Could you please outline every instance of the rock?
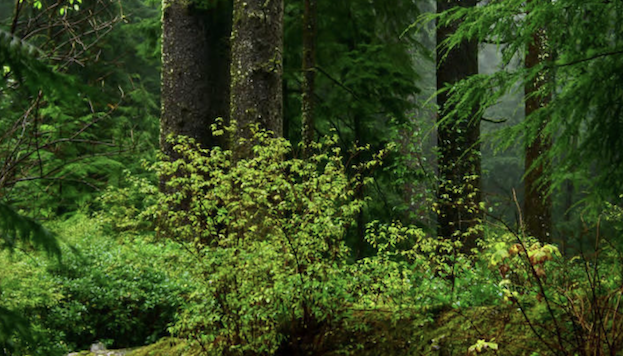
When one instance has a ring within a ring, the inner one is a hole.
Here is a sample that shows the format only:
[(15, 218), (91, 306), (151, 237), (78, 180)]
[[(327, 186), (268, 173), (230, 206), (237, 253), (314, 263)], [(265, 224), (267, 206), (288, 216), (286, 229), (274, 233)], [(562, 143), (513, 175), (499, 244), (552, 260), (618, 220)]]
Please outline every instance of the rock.
[(98, 342), (91, 345), (90, 350), (92, 352), (102, 351), (106, 350), (106, 348), (104, 344), (100, 342)]
[[(73, 352), (68, 354), (67, 356), (124, 356), (134, 349), (125, 349), (111, 350), (107, 350), (102, 344), (98, 343), (91, 346), (91, 350), (89, 351)], [(104, 348), (94, 347), (99, 344)]]

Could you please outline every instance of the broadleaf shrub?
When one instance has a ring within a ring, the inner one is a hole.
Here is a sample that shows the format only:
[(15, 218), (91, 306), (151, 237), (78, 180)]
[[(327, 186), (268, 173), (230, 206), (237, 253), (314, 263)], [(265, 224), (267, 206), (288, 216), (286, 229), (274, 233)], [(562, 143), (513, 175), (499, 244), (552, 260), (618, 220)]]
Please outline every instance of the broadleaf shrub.
[(175, 244), (153, 244), (140, 236), (122, 243), (108, 235), (102, 234), (101, 228), (94, 219), (79, 214), (69, 220), (58, 224), (55, 229), (67, 240), (62, 246), (62, 260), (50, 260), (39, 254), (27, 254), (17, 251), (10, 257), (4, 256), (10, 262), (0, 268), (0, 289), (2, 293), (1, 307), (8, 307), (29, 320), (35, 332), (35, 342), (18, 338), (11, 340), (15, 354), (59, 355), (75, 349), (88, 349), (91, 344), (98, 340), (105, 342), (109, 347), (127, 347), (150, 343), (168, 334), (167, 329), (174, 320), (176, 313), (183, 303), (182, 294), (187, 293), (189, 280), (183, 271), (167, 270), (168, 259), (180, 254)]
[(173, 162), (163, 161), (157, 169), (161, 175), (170, 177), (155, 214), (159, 223), (159, 234), (184, 243), (197, 259), (193, 270), (202, 282), (174, 330), (182, 336), (192, 339), (210, 353), (266, 355), (311, 344), (303, 339), (320, 335), (324, 327), (339, 323), (352, 300), (344, 276), (349, 249), (344, 242), (348, 228), (364, 202), (355, 198), (354, 188), (362, 182), (348, 178), (334, 139), (316, 147), (316, 153), (306, 160), (285, 157), (293, 155), (291, 143), (256, 129), (251, 158), (234, 159), (232, 152), (215, 148), (208, 150), (200, 148), (190, 138), (177, 138), (175, 148), (181, 158)]
[[(366, 200), (357, 199), (356, 189), (370, 182), (363, 172), (382, 163), (383, 152), (372, 155), (373, 159), (350, 168), (361, 173), (348, 177), (341, 152), (332, 138), (314, 146), (314, 152), (306, 159), (299, 159), (289, 141), (255, 129), (250, 157), (235, 157), (232, 152), (219, 148), (203, 149), (186, 137), (172, 138), (178, 159), (174, 161), (164, 159), (156, 168), (167, 183), (157, 203), (152, 209), (160, 237), (179, 241), (193, 258), (188, 266), (199, 286), (190, 294), (184, 310), (171, 332), (190, 341), (194, 348), (213, 355), (277, 355), (338, 353), (359, 354), (362, 348), (376, 347), (380, 350), (394, 350), (408, 344), (408, 340), (396, 341), (372, 330), (379, 325), (432, 321), (427, 315), (450, 307), (457, 297), (465, 298), (465, 307), (498, 298), (499, 289), (490, 285), (486, 266), (462, 279), (470, 270), (473, 262), (460, 252), (460, 242), (432, 237), (417, 227), (375, 222), (367, 226), (366, 239), (376, 251), (375, 255), (354, 261), (346, 244), (347, 236)], [(477, 274), (480, 270), (487, 272), (482, 278)], [(469, 301), (474, 294), (480, 299)]]

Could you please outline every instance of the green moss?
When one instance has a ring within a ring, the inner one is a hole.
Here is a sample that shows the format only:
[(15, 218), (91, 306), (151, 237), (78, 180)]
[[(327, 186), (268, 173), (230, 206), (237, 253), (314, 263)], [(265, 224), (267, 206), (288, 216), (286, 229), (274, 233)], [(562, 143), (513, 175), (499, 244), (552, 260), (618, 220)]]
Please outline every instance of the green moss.
[(200, 350), (190, 347), (186, 341), (174, 338), (164, 338), (153, 344), (139, 348), (126, 355), (129, 356), (188, 356), (197, 355), (201, 354)]
[(494, 340), (499, 346), (498, 355), (531, 355), (538, 351), (540, 355), (548, 355), (544, 345), (540, 344), (527, 325), (520, 313), (514, 306), (499, 306), (497, 307), (478, 307), (462, 310), (447, 310), (434, 317), (433, 322), (420, 328), (414, 329), (414, 341), (417, 346), (414, 354), (441, 355), (452, 354), (466, 354), (469, 347), (479, 340), (490, 341)]
[(389, 355), (397, 356), (426, 355), (465, 355), (470, 347), (479, 341), (494, 342), (499, 346), (498, 355), (528, 356), (537, 353), (541, 355), (549, 355), (544, 345), (540, 343), (525, 323), (521, 315), (513, 306), (504, 306), (500, 307), (479, 307), (462, 310), (447, 309), (408, 317), (397, 320), (394, 314), (381, 311), (369, 311), (356, 314), (355, 318), (338, 330), (325, 331), (324, 337), (318, 337), (312, 341), (319, 347), (318, 342), (324, 341), (333, 345), (324, 345), (325, 350), (329, 349), (328, 355), (349, 355), (366, 356)]

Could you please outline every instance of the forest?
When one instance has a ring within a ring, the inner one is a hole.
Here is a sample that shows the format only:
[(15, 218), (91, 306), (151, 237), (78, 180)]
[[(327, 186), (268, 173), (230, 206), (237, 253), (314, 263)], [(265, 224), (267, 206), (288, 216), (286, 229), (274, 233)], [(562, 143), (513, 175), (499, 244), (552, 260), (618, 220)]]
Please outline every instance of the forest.
[(0, 0), (0, 355), (254, 356), (421, 355), (613, 356), (623, 354), (623, 1), (613, 0)]

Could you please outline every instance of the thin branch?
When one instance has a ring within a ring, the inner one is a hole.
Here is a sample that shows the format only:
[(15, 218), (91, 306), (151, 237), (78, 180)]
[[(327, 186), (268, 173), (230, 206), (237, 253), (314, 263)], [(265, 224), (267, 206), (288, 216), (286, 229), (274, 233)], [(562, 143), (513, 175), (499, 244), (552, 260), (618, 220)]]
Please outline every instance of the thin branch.
[(483, 121), (496, 124), (504, 123), (508, 121), (508, 119), (491, 119), (483, 117), (481, 117), (481, 121)]
[[(538, 275), (533, 264), (532, 264), (528, 255), (528, 251), (523, 241), (517, 232), (514, 231), (506, 222), (501, 219), (498, 219), (492, 215), (488, 215), (496, 219), (505, 226), (507, 230), (515, 237), (521, 247), (522, 247), (519, 253), (524, 256), (526, 260), (532, 275), (536, 282), (540, 292), (544, 299), (546, 307), (554, 323), (555, 328), (555, 332), (560, 348), (564, 348), (563, 339), (558, 321), (552, 308), (541, 279)], [(546, 344), (550, 350), (556, 354), (558, 354), (552, 346), (547, 343)], [(522, 312), (528, 323), (530, 321), (522, 308)], [(540, 340), (544, 342), (540, 334), (535, 334)]]
[(20, 12), (22, 8), (24, 1), (20, 0), (16, 0), (15, 7), (14, 15), (11, 26), (10, 31), (11, 34), (14, 35), (17, 28), (18, 21)]
[(360, 99), (354, 91), (346, 86), (341, 82), (335, 78), (333, 77), (326, 71), (322, 68), (318, 66), (315, 66), (314, 69), (320, 72), (337, 85), (348, 92), (354, 97), (358, 100), (361, 100)]
[(553, 65), (559, 67), (569, 66), (589, 61), (599, 58), (614, 55), (618, 55), (623, 54), (623, 48), (622, 50), (618, 50), (609, 52), (606, 52), (598, 54), (581, 59), (565, 63), (555, 64)]

